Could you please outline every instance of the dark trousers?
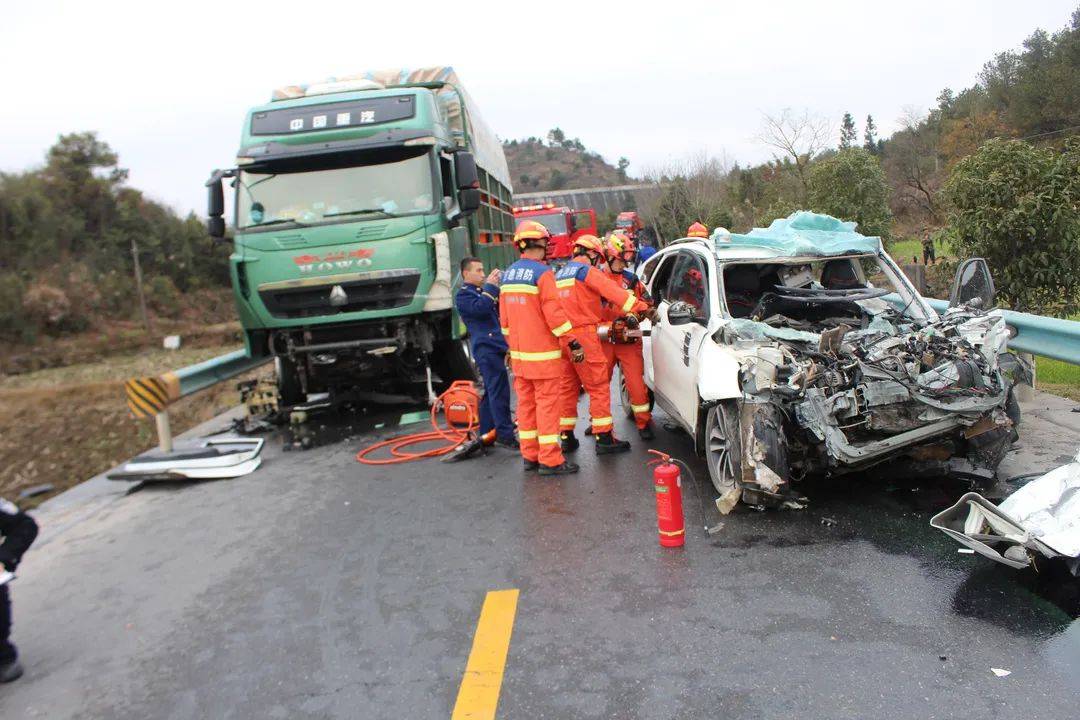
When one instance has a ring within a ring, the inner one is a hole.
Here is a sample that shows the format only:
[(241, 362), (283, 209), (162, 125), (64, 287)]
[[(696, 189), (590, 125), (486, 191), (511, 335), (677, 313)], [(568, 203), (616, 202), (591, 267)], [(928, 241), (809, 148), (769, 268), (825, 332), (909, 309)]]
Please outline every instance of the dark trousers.
[(936, 262), (935, 249), (933, 245), (923, 245), (923, 264), (932, 264)]
[(482, 378), (485, 391), (480, 403), (480, 431), (482, 435), (494, 428), (499, 439), (513, 439), (514, 429), (510, 413), (510, 386), (505, 363), (505, 354), (491, 348), (481, 347), (474, 349), (474, 358)]
[(5, 665), (15, 661), (17, 655), (15, 646), (9, 642), (11, 626), (11, 606), (8, 585), (0, 585), (0, 665)]

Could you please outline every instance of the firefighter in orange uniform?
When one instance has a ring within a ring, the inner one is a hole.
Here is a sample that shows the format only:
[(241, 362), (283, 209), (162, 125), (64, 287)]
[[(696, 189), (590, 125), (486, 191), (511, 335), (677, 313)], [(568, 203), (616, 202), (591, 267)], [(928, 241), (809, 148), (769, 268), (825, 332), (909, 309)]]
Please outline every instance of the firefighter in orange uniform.
[[(561, 382), (565, 362), (580, 363), (586, 358), (582, 346), (571, 333), (572, 326), (560, 302), (553, 273), (544, 260), (551, 233), (542, 225), (534, 221), (525, 221), (519, 225), (513, 240), (523, 256), (502, 274), (499, 302), (501, 331), (507, 338), (515, 388), (518, 398), (517, 415), (520, 449), (526, 470), (537, 470), (544, 476), (578, 472), (578, 466), (565, 460), (560, 447), (559, 422)], [(564, 348), (571, 359), (564, 361)]]
[(709, 236), (708, 228), (703, 224), (699, 222), (695, 222), (689, 226), (686, 237), (708, 238)]
[(579, 388), (583, 386), (588, 394), (592, 433), (596, 441), (596, 453), (605, 454), (629, 450), (629, 443), (614, 438), (610, 402), (610, 381), (606, 361), (596, 329), (602, 319), (601, 301), (606, 300), (623, 314), (646, 311), (649, 307), (630, 292), (620, 287), (595, 266), (603, 260), (603, 246), (595, 236), (583, 235), (575, 241), (572, 260), (557, 272), (555, 277), (559, 298), (574, 329), (574, 336), (584, 349), (585, 361), (575, 365), (564, 359), (562, 381), (562, 409), (559, 420), (562, 433), (562, 450), (568, 453), (580, 445), (574, 434), (576, 423)]
[[(651, 424), (651, 407), (647, 388), (644, 379), (644, 359), (641, 339), (627, 334), (635, 329), (633, 321), (629, 325), (623, 313), (610, 304), (604, 303), (604, 319), (607, 326), (607, 341), (601, 344), (608, 363), (608, 375), (610, 379), (616, 364), (620, 367), (623, 379), (626, 385), (636, 425), (642, 440), (651, 440), (654, 436)], [(636, 251), (632, 239), (614, 232), (605, 242), (605, 254), (609, 269), (609, 277), (622, 288), (627, 290), (643, 302), (649, 303), (648, 293), (636, 274), (629, 270), (636, 260)]]

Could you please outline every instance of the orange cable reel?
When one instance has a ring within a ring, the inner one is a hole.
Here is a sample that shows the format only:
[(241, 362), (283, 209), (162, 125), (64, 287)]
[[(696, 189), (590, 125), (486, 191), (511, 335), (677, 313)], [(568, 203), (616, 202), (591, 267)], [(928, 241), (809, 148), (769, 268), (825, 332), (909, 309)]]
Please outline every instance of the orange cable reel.
[[(432, 431), (396, 436), (369, 446), (357, 453), (356, 460), (365, 465), (391, 465), (444, 455), (454, 450), (469, 438), (479, 428), (479, 408), (480, 396), (473, 381), (461, 380), (452, 383), (450, 387), (439, 396), (430, 411)], [(421, 450), (407, 450), (410, 446), (433, 443), (443, 440), (443, 444)], [(384, 448), (389, 452), (390, 457), (370, 457)], [(444, 416), (446, 425), (439, 422), (438, 415), (441, 410)]]

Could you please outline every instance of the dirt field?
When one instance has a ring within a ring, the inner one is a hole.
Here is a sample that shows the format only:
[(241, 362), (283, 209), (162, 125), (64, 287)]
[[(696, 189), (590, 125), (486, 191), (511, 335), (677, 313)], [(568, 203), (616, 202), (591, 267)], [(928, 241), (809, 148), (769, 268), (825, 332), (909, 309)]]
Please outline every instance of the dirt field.
[[(115, 356), (100, 361), (0, 378), (0, 496), (15, 500), (22, 489), (47, 483), (55, 487), (49, 493), (18, 501), (21, 506), (30, 507), (157, 444), (154, 422), (133, 420), (126, 407), (122, 386), (123, 380), (136, 375), (156, 374), (198, 362), (237, 349), (236, 344), (171, 351), (155, 350)], [(239, 403), (239, 395), (235, 388), (240, 377), (183, 399), (169, 408), (174, 433), (181, 432)]]

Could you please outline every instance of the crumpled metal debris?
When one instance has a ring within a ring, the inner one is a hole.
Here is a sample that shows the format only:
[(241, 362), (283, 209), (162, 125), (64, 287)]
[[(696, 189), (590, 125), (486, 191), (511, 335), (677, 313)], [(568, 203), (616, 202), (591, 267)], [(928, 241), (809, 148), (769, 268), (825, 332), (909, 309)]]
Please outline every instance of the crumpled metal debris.
[(1055, 469), (1030, 482), (1005, 499), (1000, 505), (995, 505), (977, 493), (967, 493), (955, 504), (932, 518), (930, 524), (981, 555), (1014, 568), (1021, 569), (1033, 564), (1036, 555), (1052, 558), (1062, 558), (1074, 576), (1080, 576), (1080, 451), (1072, 462)]

